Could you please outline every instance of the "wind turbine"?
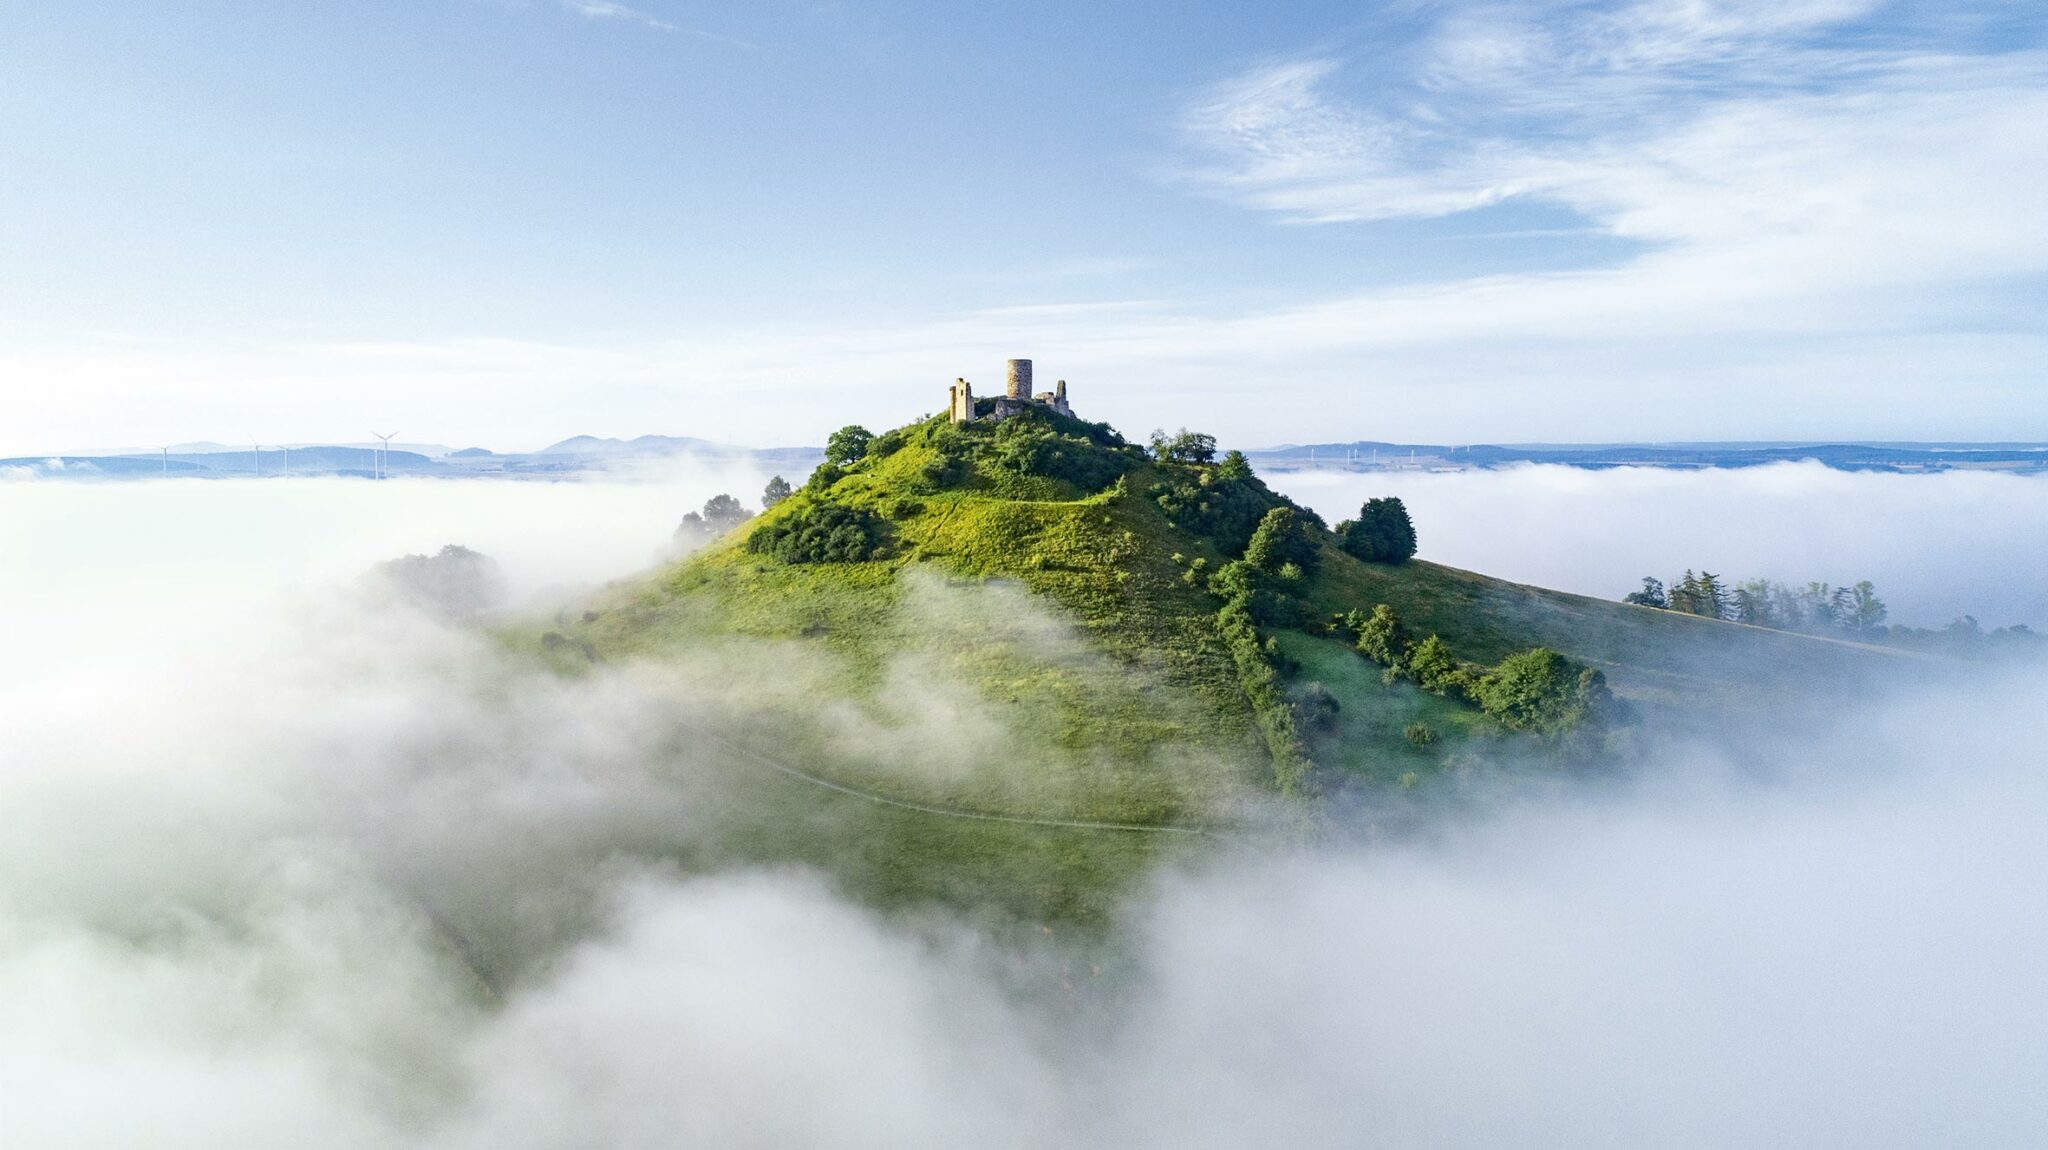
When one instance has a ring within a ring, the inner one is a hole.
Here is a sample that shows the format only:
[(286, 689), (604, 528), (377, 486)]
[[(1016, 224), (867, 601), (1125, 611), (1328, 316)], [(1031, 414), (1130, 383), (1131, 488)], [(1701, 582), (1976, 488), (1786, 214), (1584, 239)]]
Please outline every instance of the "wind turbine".
[(282, 477), (288, 479), (289, 475), (289, 446), (281, 443), (280, 447), (283, 460)]
[(165, 446), (160, 449), (162, 457), (162, 476), (168, 479), (168, 446)]
[(260, 463), (260, 446), (252, 437), (252, 465), (255, 478), (261, 478)]
[(386, 434), (373, 433), (374, 437), (382, 441), (381, 451), (377, 458), (376, 477), (381, 480), (386, 477), (387, 469), (386, 459), (388, 459), (389, 441), (400, 433), (395, 432)]

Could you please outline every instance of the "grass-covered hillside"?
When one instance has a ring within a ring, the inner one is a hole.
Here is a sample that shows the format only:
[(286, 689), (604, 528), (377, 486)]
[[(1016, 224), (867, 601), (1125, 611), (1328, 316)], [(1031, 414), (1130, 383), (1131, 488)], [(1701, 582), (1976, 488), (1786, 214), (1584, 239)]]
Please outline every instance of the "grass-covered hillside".
[[(788, 645), (778, 656), (805, 668), (789, 685), (778, 740), (807, 739), (815, 762), (853, 758), (864, 780), (889, 792), (1007, 811), (1086, 812), (1121, 820), (1202, 820), (1241, 786), (1247, 751), (1278, 752), (1260, 723), (1259, 670), (1230, 631), (1230, 592), (1246, 594), (1259, 659), (1273, 671), (1273, 687), (1298, 713), (1311, 683), (1336, 700), (1334, 734), (1326, 700), (1296, 718), (1302, 751), (1316, 768), (1426, 770), (1445, 757), (1460, 732), (1489, 729), (1467, 692), (1432, 690), (1356, 653), (1357, 632), (1334, 619), (1391, 606), (1412, 643), (1430, 635), (1476, 676), (1513, 653), (1543, 646), (1602, 672), (1614, 695), (1642, 706), (1714, 709), (1763, 703), (1773, 680), (1837, 674), (1874, 653), (1845, 645), (1521, 586), (1421, 561), (1371, 562), (1354, 557), (1312, 513), (1295, 509), (1297, 562), (1268, 563), (1259, 588), (1225, 587), (1268, 513), (1290, 507), (1234, 455), (1218, 460), (1198, 436), (1143, 450), (1105, 428), (1044, 411), (1006, 421), (956, 425), (937, 417), (846, 448), (791, 495), (666, 571), (620, 588), (562, 631), (600, 658), (669, 657), (734, 641)], [(1386, 739), (1381, 718), (1440, 726), (1436, 743)], [(850, 732), (911, 731), (912, 751)], [(1009, 760), (1020, 746), (1031, 747), (1029, 768)]]
[[(878, 436), (836, 436), (835, 456), (792, 493), (744, 522), (730, 502), (709, 510), (708, 542), (685, 560), (615, 587), (534, 638), (565, 669), (643, 659), (673, 664), (697, 676), (721, 755), (781, 773), (780, 788), (894, 827), (862, 880), (892, 894), (917, 894), (936, 872), (1003, 871), (1022, 840), (1033, 842), (1020, 905), (1041, 911), (1072, 896), (1068, 880), (1104, 866), (1102, 851), (1144, 854), (1151, 845), (1045, 851), (1047, 839), (1089, 841), (1126, 832), (1041, 825), (1066, 822), (1210, 830), (1336, 787), (1419, 784), (1458, 764), (1501, 755), (1563, 765), (1602, 753), (1614, 730), (1647, 713), (1769, 705), (1772, 683), (1840, 676), (1882, 655), (1851, 646), (1526, 587), (1424, 562), (1363, 560), (1356, 525), (1326, 525), (1267, 488), (1236, 453), (1216, 459), (1212, 441), (1185, 434), (1140, 448), (1107, 429), (1042, 410), (1001, 422), (931, 419)], [(790, 852), (824, 850), (815, 827)]]

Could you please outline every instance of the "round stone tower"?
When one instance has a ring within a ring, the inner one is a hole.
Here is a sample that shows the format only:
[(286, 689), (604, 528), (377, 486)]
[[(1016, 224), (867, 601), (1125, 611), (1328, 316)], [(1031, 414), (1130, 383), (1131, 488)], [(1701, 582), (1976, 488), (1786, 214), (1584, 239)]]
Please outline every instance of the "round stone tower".
[(1007, 361), (1008, 375), (1007, 397), (1014, 400), (1029, 401), (1033, 398), (1032, 387), (1032, 361), (1028, 359), (1012, 359)]

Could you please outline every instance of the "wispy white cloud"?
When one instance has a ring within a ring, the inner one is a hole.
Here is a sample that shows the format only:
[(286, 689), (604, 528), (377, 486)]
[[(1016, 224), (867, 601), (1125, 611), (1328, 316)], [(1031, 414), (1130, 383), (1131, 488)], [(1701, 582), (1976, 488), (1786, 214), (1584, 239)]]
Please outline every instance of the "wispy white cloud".
[[(1287, 331), (1292, 346), (1366, 347), (1427, 342), (1469, 372), (1491, 345), (1539, 353), (1506, 357), (1522, 373), (1546, 350), (1575, 352), (1584, 375), (1630, 370), (1669, 379), (1673, 352), (1724, 362), (1748, 349), (1821, 366), (1801, 396), (1850, 396), (1849, 364), (1866, 367), (1876, 347), (1916, 343), (1927, 362), (1878, 364), (1875, 378), (1961, 385), (2016, 346), (2030, 349), (1992, 374), (2039, 376), (2044, 328), (2034, 309), (2013, 305), (2012, 285), (2048, 275), (2048, 218), (2037, 207), (2038, 175), (2048, 164), (2048, 54), (2035, 47), (1995, 51), (1892, 31), (1880, 38), (1856, 33), (1875, 5), (1859, 0), (1765, 3), (1653, 0), (1616, 6), (1494, 5), (1449, 16), (1388, 74), (1327, 55), (1264, 63), (1190, 101), (1181, 122), (1190, 151), (1177, 176), (1204, 191), (1297, 226), (1440, 217), (1507, 202), (1566, 209), (1591, 233), (1631, 242), (1634, 252), (1598, 266), (1466, 279), (1344, 298), (1236, 321), (1238, 331)], [(1747, 370), (1724, 380), (1737, 394), (1757, 378)]]
[(561, 0), (562, 7), (576, 14), (593, 19), (615, 19), (638, 23), (668, 31), (683, 31), (678, 25), (626, 5), (603, 0)]
[(559, 0), (561, 7), (571, 13), (593, 20), (614, 20), (636, 24), (666, 32), (747, 48), (759, 48), (758, 44), (742, 39), (678, 24), (643, 10), (609, 0)]

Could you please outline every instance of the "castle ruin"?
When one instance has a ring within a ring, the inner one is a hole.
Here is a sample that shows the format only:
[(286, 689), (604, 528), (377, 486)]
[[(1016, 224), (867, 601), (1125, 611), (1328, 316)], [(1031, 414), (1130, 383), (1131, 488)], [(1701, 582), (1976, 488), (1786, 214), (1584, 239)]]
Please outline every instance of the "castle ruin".
[(1069, 417), (1073, 415), (1067, 399), (1066, 381), (1058, 379), (1052, 391), (1032, 394), (1032, 362), (1029, 358), (1007, 360), (1007, 385), (1005, 393), (984, 402), (985, 412), (978, 406), (970, 383), (963, 378), (958, 378), (949, 390), (949, 416), (954, 423), (969, 422), (984, 415), (996, 422), (1029, 410), (1034, 406), (1042, 406)]

